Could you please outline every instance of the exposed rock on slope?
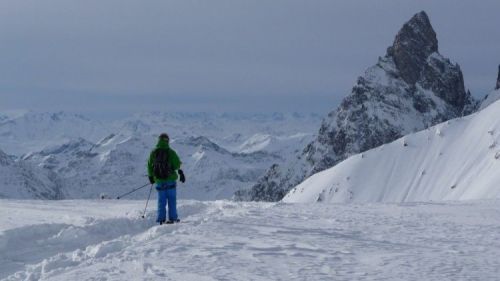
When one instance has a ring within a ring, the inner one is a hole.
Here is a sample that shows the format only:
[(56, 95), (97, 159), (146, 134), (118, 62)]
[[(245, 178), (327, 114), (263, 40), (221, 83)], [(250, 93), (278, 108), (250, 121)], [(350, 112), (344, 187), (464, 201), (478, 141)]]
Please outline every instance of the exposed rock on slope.
[(498, 74), (497, 81), (495, 89), (496, 90), (500, 89), (500, 66), (499, 64), (499, 69)]
[(388, 48), (385, 56), (380, 58), (375, 65), (367, 69), (364, 75), (359, 77), (351, 93), (342, 101), (341, 105), (324, 119), (316, 139), (307, 146), (294, 162), (285, 167), (274, 166), (254, 187), (247, 191), (241, 191), (236, 194), (237, 198), (245, 200), (278, 201), (292, 188), (314, 173), (330, 168), (350, 156), (392, 141), (405, 135), (453, 118), (471, 113), (477, 109), (477, 103), (465, 89), (462, 73), (458, 64), (453, 63), (438, 52), (438, 41), (435, 33), (425, 12), (420, 12), (412, 17), (401, 29), (396, 36), (393, 45)]
[(500, 101), (496, 101), (488, 107), (470, 116), (450, 120), (414, 134), (408, 135), (391, 143), (351, 157), (331, 168), (311, 176), (288, 193), (282, 201), (289, 202), (403, 202), (418, 201), (495, 199), (500, 198), (500, 149), (498, 145), (500, 138)]

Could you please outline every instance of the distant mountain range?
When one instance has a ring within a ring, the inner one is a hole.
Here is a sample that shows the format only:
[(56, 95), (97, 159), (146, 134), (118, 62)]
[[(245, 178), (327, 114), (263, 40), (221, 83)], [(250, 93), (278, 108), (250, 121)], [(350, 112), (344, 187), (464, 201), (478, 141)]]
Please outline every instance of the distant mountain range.
[[(146, 163), (149, 153), (156, 143), (157, 137), (161, 132), (168, 132), (172, 140), (171, 146), (179, 152), (188, 181), (185, 185), (179, 185), (180, 198), (211, 199), (230, 199), (236, 190), (253, 185), (263, 173), (269, 163), (284, 163), (296, 150), (313, 139), (313, 128), (317, 127), (321, 120), (318, 115), (293, 113), (253, 114), (165, 113), (161, 112), (142, 114), (108, 123), (95, 121), (80, 115), (65, 112), (53, 113), (26, 112), (14, 116), (0, 115), (0, 136), (3, 164), (0, 168), (0, 173), (14, 176), (4, 177), (0, 183), (0, 198), (44, 198), (48, 199), (71, 198), (98, 198), (102, 194), (110, 198), (147, 182)], [(147, 189), (130, 196), (130, 198), (144, 198), (147, 194)]]

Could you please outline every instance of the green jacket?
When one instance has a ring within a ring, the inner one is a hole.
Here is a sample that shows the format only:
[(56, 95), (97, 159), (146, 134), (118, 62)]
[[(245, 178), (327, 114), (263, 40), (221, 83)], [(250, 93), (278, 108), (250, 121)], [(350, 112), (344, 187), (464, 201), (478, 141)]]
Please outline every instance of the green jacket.
[[(177, 170), (180, 169), (181, 163), (181, 162), (177, 154), (174, 150), (170, 148), (168, 143), (164, 140), (160, 139), (157, 144), (155, 149), (150, 153), (150, 156), (147, 164), (148, 174), (149, 177), (153, 177), (156, 183), (163, 183), (169, 181), (176, 181), (178, 177)], [(164, 179), (157, 178), (155, 177), (154, 176), (153, 167), (154, 156), (153, 153), (156, 149), (164, 149), (168, 150), (169, 156), (170, 165), (174, 171), (168, 178)]]

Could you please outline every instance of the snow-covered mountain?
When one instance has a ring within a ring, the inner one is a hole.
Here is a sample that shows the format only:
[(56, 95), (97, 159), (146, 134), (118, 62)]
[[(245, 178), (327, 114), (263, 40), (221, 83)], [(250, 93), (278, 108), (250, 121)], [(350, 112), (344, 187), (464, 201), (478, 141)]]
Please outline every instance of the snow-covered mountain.
[[(183, 138), (191, 136), (204, 136), (233, 152), (245, 153), (249, 149), (242, 144), (263, 135), (267, 135), (285, 142), (291, 137), (300, 133), (304, 133), (310, 136), (314, 130), (310, 127), (321, 122), (321, 118), (318, 114), (284, 113), (258, 114), (232, 113), (224, 113), (220, 114), (210, 113), (171, 113), (155, 112), (153, 113), (142, 113), (115, 123), (115, 131), (125, 135), (140, 134), (158, 134), (164, 131), (168, 131), (169, 135), (174, 138)], [(271, 151), (277, 151), (270, 147), (259, 147)]]
[[(180, 198), (209, 199), (231, 198), (237, 189), (252, 186), (265, 171), (269, 163), (285, 163), (290, 155), (313, 139), (312, 129), (320, 122), (319, 116), (300, 114), (254, 114), (162, 113), (139, 114), (133, 117), (104, 124), (86, 118), (65, 113), (52, 114), (28, 112), (14, 117), (6, 115), (3, 130), (10, 133), (0, 137), (15, 144), (15, 150), (20, 157), (12, 157), (13, 161), (31, 166), (38, 166), (37, 173), (54, 175), (66, 198), (96, 198), (103, 193), (113, 197), (147, 183), (146, 170), (146, 161), (160, 133), (166, 131), (171, 135), (172, 146), (180, 155), (188, 181), (179, 187)], [(130, 198), (143, 198), (147, 196), (147, 188), (139, 192), (132, 194)], [(101, 135), (97, 138), (91, 133), (100, 131)], [(91, 124), (99, 124), (96, 129), (92, 131)], [(47, 131), (39, 130), (40, 123), (45, 127)], [(36, 122), (34, 115), (41, 117)], [(25, 198), (34, 198), (28, 194)]]
[(462, 73), (458, 64), (453, 63), (439, 53), (436, 35), (425, 12), (420, 12), (406, 22), (396, 36), (393, 45), (388, 48), (385, 56), (380, 58), (375, 65), (367, 69), (364, 75), (358, 79), (350, 94), (342, 102), (338, 108), (330, 113), (323, 121), (316, 139), (307, 145), (298, 157), (286, 165), (273, 165), (259, 182), (249, 190), (240, 191), (236, 194), (240, 199), (274, 201), (279, 200), (292, 188), (311, 175), (331, 167), (350, 156), (392, 141), (405, 135), (456, 117), (466, 115), (476, 110), (478, 104), (465, 89)]
[(35, 167), (23, 161), (15, 161), (14, 157), (8, 155), (0, 150), (0, 198), (25, 198), (48, 199), (62, 199), (64, 196), (60, 182), (56, 174), (50, 171)]
[(44, 113), (30, 111), (9, 116), (7, 115), (0, 119), (0, 141), (3, 150), (11, 154), (19, 156), (27, 152), (41, 150), (47, 145), (60, 144), (79, 137), (84, 137), (90, 141), (95, 141), (102, 137), (106, 132), (105, 126), (100, 122), (91, 120), (81, 115), (64, 112), (48, 113)]
[(447, 121), (417, 133), (408, 135), (393, 142), (351, 157), (335, 166), (312, 176), (289, 192), (282, 201), (287, 202), (398, 202), (417, 201), (489, 199), (500, 198), (500, 100), (472, 115)]
[[(94, 144), (82, 139), (46, 149), (39, 152), (26, 155), (22, 160), (34, 163), (38, 163), (43, 167), (51, 170), (64, 179), (64, 185), (69, 198), (96, 198), (102, 193), (114, 196), (147, 183), (146, 170), (146, 162), (150, 152), (156, 143), (156, 136), (134, 136), (112, 135), (98, 143)], [(183, 163), (183, 169), (188, 179), (186, 184), (179, 184), (179, 193), (182, 198), (213, 199), (230, 198), (237, 187), (252, 185), (258, 177), (264, 172), (269, 162), (280, 161), (280, 156), (261, 151), (243, 154), (231, 152), (221, 147), (205, 137), (187, 137), (180, 139), (173, 139), (170, 144), (179, 154)], [(148, 189), (132, 194), (129, 198), (143, 198)]]

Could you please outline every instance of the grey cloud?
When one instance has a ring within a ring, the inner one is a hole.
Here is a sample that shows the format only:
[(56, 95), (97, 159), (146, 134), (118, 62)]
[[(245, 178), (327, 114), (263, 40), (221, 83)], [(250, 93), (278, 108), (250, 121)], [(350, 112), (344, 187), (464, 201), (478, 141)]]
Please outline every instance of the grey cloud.
[(426, 9), (438, 34), (441, 52), (462, 65), (468, 87), (479, 97), (493, 88), (499, 59), (500, 40), (497, 36), (499, 1), (321, 1), (129, 1), (31, 1), (0, 2), (0, 109), (25, 107), (52, 110), (64, 109), (85, 111), (111, 109), (132, 111), (138, 108), (175, 107), (200, 110), (248, 110), (248, 103), (261, 110), (279, 110), (301, 109), (305, 111), (327, 112), (340, 98), (348, 93), (356, 78), (383, 53), (400, 26), (416, 12)]

